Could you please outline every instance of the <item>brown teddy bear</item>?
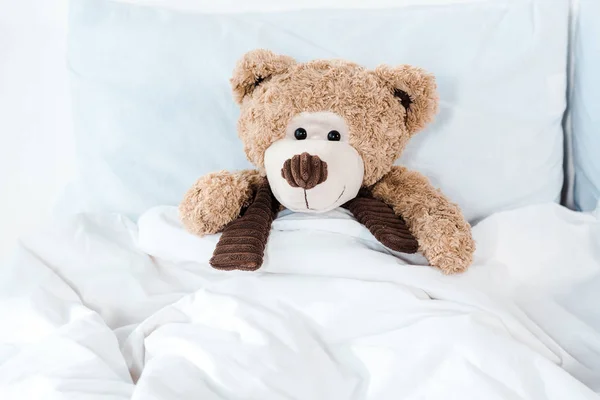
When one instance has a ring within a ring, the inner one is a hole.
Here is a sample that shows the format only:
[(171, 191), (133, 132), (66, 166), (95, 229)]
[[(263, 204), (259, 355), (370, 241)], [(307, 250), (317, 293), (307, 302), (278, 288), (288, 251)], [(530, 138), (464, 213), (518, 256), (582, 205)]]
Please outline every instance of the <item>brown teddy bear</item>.
[(383, 65), (371, 70), (343, 60), (319, 60), (299, 64), (290, 57), (259, 49), (245, 54), (235, 68), (231, 82), (235, 99), (241, 107), (238, 129), (247, 157), (258, 169), (234, 172), (220, 171), (201, 177), (186, 194), (179, 208), (182, 222), (191, 233), (202, 235), (223, 232), (211, 261), (212, 267), (228, 270), (235, 269), (252, 270), (260, 268), (273, 217), (283, 207), (300, 212), (324, 212), (340, 206), (345, 207), (385, 245), (393, 250), (404, 252), (421, 251), (432, 265), (447, 273), (463, 272), (471, 262), (475, 247), (469, 226), (458, 207), (452, 203), (421, 174), (393, 164), (403, 151), (409, 139), (432, 119), (437, 109), (437, 97), (434, 77), (421, 69), (407, 65), (392, 67)]

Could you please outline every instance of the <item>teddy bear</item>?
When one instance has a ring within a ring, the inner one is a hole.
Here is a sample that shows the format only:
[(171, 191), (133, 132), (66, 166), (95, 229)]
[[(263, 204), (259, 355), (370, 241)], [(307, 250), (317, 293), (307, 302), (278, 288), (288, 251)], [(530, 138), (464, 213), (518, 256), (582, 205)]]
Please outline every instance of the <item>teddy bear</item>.
[(472, 262), (475, 246), (470, 227), (457, 205), (451, 202), (420, 173), (395, 164), (410, 138), (432, 120), (437, 111), (438, 100), (434, 76), (420, 68), (408, 65), (392, 66), (381, 65), (371, 70), (345, 60), (316, 60), (302, 63), (262, 48), (247, 53), (237, 62), (231, 80), (234, 98), (241, 109), (237, 129), (247, 157), (256, 169), (233, 172), (221, 170), (199, 178), (186, 193), (179, 207), (180, 220), (188, 231), (199, 236), (223, 232), (209, 263), (215, 268), (226, 270), (254, 270), (261, 267), (272, 221), (284, 207), (295, 212), (322, 213), (344, 206), (384, 245), (392, 250), (409, 253), (420, 251), (431, 265), (448, 274), (465, 271)]

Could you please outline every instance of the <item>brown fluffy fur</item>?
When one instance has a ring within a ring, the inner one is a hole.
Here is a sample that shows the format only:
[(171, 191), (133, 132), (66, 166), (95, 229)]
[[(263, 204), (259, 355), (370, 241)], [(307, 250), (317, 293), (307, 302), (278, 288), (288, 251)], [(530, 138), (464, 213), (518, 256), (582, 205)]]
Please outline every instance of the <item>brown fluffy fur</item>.
[(220, 171), (203, 176), (189, 189), (179, 207), (180, 218), (185, 226), (190, 232), (198, 235), (213, 234), (221, 231), (225, 225), (237, 218), (243, 208), (248, 206), (256, 190), (265, 178), (256, 170), (245, 170), (237, 172)]
[(402, 215), (406, 222), (411, 232), (418, 239), (420, 249), (431, 264), (439, 268), (446, 273), (462, 272), (471, 264), (475, 245), (471, 235), (470, 225), (466, 222), (458, 206), (452, 203), (438, 190), (431, 186), (427, 178), (418, 173), (399, 166), (394, 166), (391, 171), (378, 182), (372, 189), (373, 196), (383, 201), (392, 207), (397, 215)]
[[(363, 186), (372, 188), (374, 196), (384, 201), (403, 217), (430, 263), (448, 273), (463, 271), (471, 263), (474, 246), (469, 225), (464, 219), (457, 206), (450, 202), (421, 175), (393, 165), (394, 161), (399, 157), (410, 137), (431, 121), (437, 110), (436, 84), (433, 76), (418, 68), (406, 65), (395, 67), (381, 66), (373, 70), (368, 70), (356, 64), (340, 60), (320, 60), (297, 64), (291, 57), (275, 54), (266, 50), (255, 50), (244, 55), (235, 68), (231, 82), (235, 99), (240, 104), (241, 112), (238, 124), (238, 134), (243, 142), (247, 157), (260, 171), (221, 172), (204, 176), (189, 190), (180, 206), (180, 212), (184, 225), (192, 232), (200, 235), (217, 232), (240, 215), (240, 211), (250, 200), (264, 173), (264, 153), (271, 144), (285, 136), (285, 129), (291, 119), (301, 112), (330, 111), (342, 116), (349, 128), (349, 142), (361, 156), (365, 165)], [(398, 91), (405, 91), (411, 103), (406, 109), (396, 95)]]
[[(276, 55), (266, 50), (256, 50), (248, 53), (238, 62), (232, 81), (234, 94), (241, 106), (241, 113), (238, 123), (238, 133), (244, 144), (248, 159), (261, 170), (264, 166), (263, 162), (265, 150), (275, 141), (285, 136), (285, 128), (293, 117), (302, 112), (330, 111), (342, 116), (349, 127), (350, 143), (361, 155), (365, 165), (364, 186), (371, 186), (389, 171), (394, 161), (399, 157), (411, 135), (431, 120), (436, 111), (437, 101), (434, 78), (417, 67), (405, 66), (394, 68), (383, 66), (371, 71), (353, 63), (341, 60), (318, 60), (305, 63), (295, 63), (290, 57)], [(413, 102), (407, 112), (394, 93), (395, 89), (405, 90)], [(251, 81), (259, 76), (263, 81), (255, 86)]]

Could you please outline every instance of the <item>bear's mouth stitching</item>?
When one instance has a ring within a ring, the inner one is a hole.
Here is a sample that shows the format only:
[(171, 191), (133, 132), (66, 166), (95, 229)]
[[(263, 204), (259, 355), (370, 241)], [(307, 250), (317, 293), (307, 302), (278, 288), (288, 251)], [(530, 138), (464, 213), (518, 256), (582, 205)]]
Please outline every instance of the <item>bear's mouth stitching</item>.
[[(305, 188), (304, 191), (304, 196), (306, 207), (308, 210), (312, 210), (311, 209), (309, 206), (309, 204), (307, 198), (307, 192)], [(342, 190), (342, 191), (338, 197), (335, 201), (330, 204), (332, 204), (336, 203), (343, 195), (345, 192), (346, 186), (345, 184)]]
[(308, 202), (307, 197), (306, 189), (304, 189), (304, 197), (307, 210), (308, 209), (310, 209)]

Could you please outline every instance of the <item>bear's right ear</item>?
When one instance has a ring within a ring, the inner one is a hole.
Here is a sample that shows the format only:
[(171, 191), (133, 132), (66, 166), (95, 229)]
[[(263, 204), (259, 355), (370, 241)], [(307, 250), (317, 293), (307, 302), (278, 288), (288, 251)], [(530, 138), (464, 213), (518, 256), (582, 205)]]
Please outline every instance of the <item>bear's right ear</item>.
[(268, 50), (262, 49), (257, 49), (248, 52), (238, 61), (230, 81), (232, 86), (235, 101), (240, 105), (245, 96), (249, 95), (263, 81), (275, 75), (286, 72), (296, 61), (291, 57), (283, 55), (278, 55)]
[(410, 135), (412, 135), (424, 128), (424, 126), (432, 120), (437, 111), (438, 105), (438, 98), (435, 79), (433, 75), (420, 68), (407, 65), (403, 65), (396, 67), (391, 67), (384, 65), (380, 65), (374, 70), (374, 74), (378, 76), (405, 109), (405, 123)]

